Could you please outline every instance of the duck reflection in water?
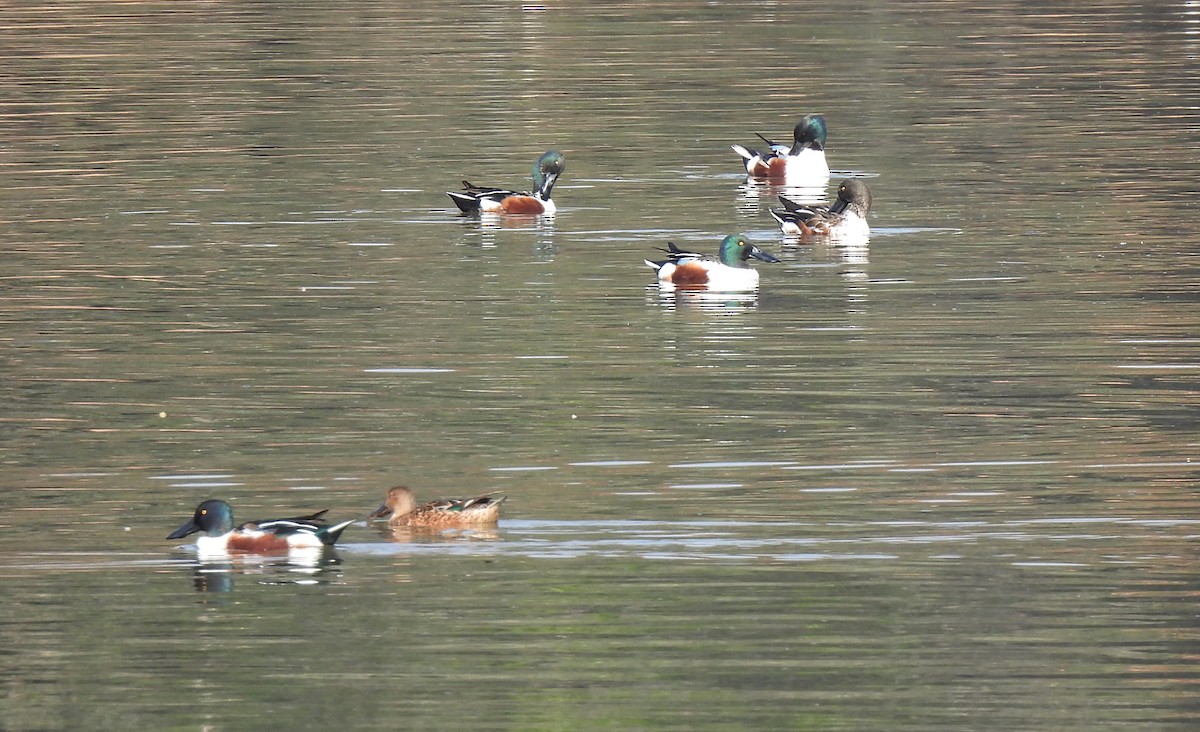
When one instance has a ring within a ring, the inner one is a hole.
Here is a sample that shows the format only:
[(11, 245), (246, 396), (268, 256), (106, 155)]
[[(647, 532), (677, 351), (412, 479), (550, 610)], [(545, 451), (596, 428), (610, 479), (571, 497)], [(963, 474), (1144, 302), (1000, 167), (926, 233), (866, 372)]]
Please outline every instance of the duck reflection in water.
[(253, 583), (261, 585), (303, 585), (330, 584), (340, 577), (341, 559), (333, 549), (320, 549), (306, 552), (290, 552), (284, 555), (272, 556), (245, 554), (234, 557), (214, 558), (198, 558), (192, 569), (193, 586), (198, 593), (228, 593), (234, 589), (236, 576), (248, 577)]
[(758, 216), (764, 203), (773, 205), (781, 195), (793, 201), (816, 206), (824, 206), (828, 198), (827, 187), (824, 181), (819, 185), (808, 186), (782, 185), (776, 182), (756, 180), (751, 178), (738, 186), (738, 193), (735, 204), (738, 212), (747, 216)]
[(531, 246), (531, 254), (539, 261), (550, 261), (557, 252), (554, 217), (481, 214), (479, 217), (468, 217), (461, 220), (463, 227), (456, 245), (485, 250), (497, 249), (501, 247), (501, 241), (510, 246), (507, 233), (513, 231), (532, 234), (532, 239), (522, 236), (522, 246)]
[(447, 544), (461, 542), (488, 542), (500, 540), (500, 534), (496, 526), (483, 525), (468, 527), (440, 528), (428, 527), (392, 527), (382, 523), (376, 528), (381, 537), (387, 541), (398, 544)]
[(647, 301), (656, 303), (668, 311), (695, 311), (718, 315), (733, 315), (753, 311), (758, 308), (758, 295), (756, 291), (744, 292), (712, 292), (704, 290), (673, 290), (652, 286), (647, 288)]

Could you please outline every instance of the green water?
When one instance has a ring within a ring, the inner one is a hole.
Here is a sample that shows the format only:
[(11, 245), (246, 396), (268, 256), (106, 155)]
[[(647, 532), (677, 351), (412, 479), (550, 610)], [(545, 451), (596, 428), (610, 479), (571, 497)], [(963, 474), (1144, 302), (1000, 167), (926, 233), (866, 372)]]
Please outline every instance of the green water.
[[(0, 443), (4, 728), (15, 729), (626, 729), (999, 730), (1192, 729), (1195, 719), (1198, 353), (1194, 194), (1200, 138), (1191, 70), (1200, 16), (1187, 6), (984, 7), (962, 3), (864, 4), (547, 3), (544, 9), (491, 3), (205, 4), (20, 2), (6, 9), (0, 243)], [(510, 496), (496, 531), (403, 541), (366, 525), (352, 526), (324, 565), (250, 559), (203, 565), (167, 536), (205, 497), (227, 498), (241, 519), (329, 508), (333, 519), (363, 515), (400, 481), (427, 498), (505, 490)], [(785, 243), (767, 213), (779, 190), (745, 182), (730, 144), (782, 138), (805, 112), (826, 115), (830, 167), (866, 178), (875, 196), (869, 248)], [(660, 294), (642, 261), (670, 241), (705, 251), (736, 230), (780, 257), (750, 298)], [(483, 222), (459, 217), (445, 194), (461, 181), (526, 188), (531, 162), (551, 147), (567, 156), (554, 219)]]

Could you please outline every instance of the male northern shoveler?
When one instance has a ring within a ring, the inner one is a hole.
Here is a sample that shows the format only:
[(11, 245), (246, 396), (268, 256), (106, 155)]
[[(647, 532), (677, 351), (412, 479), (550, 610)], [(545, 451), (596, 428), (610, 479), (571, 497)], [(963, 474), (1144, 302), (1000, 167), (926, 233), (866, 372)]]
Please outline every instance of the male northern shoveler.
[(213, 499), (200, 503), (191, 518), (165, 538), (180, 539), (198, 531), (205, 533), (195, 541), (200, 554), (232, 552), (253, 553), (271, 553), (303, 548), (317, 548), (333, 545), (353, 519), (331, 526), (324, 524), (323, 511), (298, 517), (252, 521), (234, 527), (232, 509), (225, 501)]
[(779, 223), (784, 234), (804, 238), (823, 236), (843, 240), (869, 240), (869, 226), (866, 218), (872, 203), (872, 194), (866, 183), (858, 179), (851, 178), (842, 181), (839, 187), (837, 201), (829, 207), (812, 206), (798, 203), (781, 194), (780, 199), (787, 211), (769, 210), (770, 215)]
[(388, 523), (390, 527), (442, 527), (446, 528), (475, 526), (495, 523), (498, 519), (500, 506), (507, 498), (503, 493), (493, 492), (467, 499), (441, 499), (417, 505), (414, 493), (406, 486), (398, 486), (389, 490), (384, 503), (369, 514), (370, 519), (390, 516)]
[(682, 250), (673, 243), (668, 243), (668, 259), (660, 261), (644, 260), (647, 265), (656, 270), (660, 286), (672, 286), (682, 289), (704, 289), (718, 291), (745, 291), (757, 289), (759, 280), (759, 272), (748, 266), (747, 259), (753, 258), (772, 263), (779, 262), (778, 258), (752, 244), (742, 235), (728, 235), (720, 244), (718, 259)]
[(447, 192), (462, 213), (480, 213), (536, 214), (553, 215), (556, 211), (556, 206), (550, 197), (556, 181), (565, 169), (565, 159), (560, 152), (551, 150), (543, 154), (533, 166), (533, 193), (519, 192), (498, 188), (476, 186), (463, 180), (464, 192)]
[(757, 135), (771, 147), (768, 151), (762, 152), (735, 144), (730, 147), (742, 157), (748, 175), (755, 177), (784, 179), (788, 185), (824, 185), (830, 174), (824, 151), (827, 133), (825, 121), (822, 115), (810, 114), (803, 117), (794, 129), (794, 143), (790, 148)]

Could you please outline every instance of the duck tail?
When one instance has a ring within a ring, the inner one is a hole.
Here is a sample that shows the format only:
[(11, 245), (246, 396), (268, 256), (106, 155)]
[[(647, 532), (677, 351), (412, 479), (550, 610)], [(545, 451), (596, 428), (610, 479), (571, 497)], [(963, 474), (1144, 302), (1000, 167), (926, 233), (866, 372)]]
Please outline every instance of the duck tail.
[(501, 504), (508, 499), (508, 495), (498, 491), (494, 491), (479, 496), (469, 502), (468, 505), (475, 506), (488, 506)]
[(447, 192), (447, 194), (453, 201), (462, 213), (473, 213), (479, 210), (479, 198), (468, 194), (456, 192)]
[(355, 521), (355, 519), (351, 519), (341, 523), (327, 527), (323, 527), (317, 532), (323, 544), (331, 546), (335, 544), (345, 529)]
[(739, 144), (732, 144), (731, 148), (745, 161), (749, 162), (760, 155), (756, 151), (750, 150)]

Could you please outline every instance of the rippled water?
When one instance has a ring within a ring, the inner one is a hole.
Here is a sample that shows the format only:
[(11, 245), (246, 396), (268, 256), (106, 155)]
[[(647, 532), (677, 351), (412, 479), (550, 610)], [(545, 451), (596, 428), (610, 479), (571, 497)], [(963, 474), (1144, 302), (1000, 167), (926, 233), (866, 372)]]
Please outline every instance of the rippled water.
[[(1195, 724), (1198, 345), (1195, 189), (1200, 141), (1194, 77), (1200, 12), (1192, 3), (972, 7), (966, 4), (456, 4), (188, 4), (12, 3), (2, 29), (7, 94), (0, 106), (4, 270), (0, 274), (0, 463), (3, 467), (4, 727), (18, 729), (291, 727), (573, 729), (1191, 729)], [(165, 537), (204, 497), (228, 498), (241, 518), (328, 508), (333, 518), (361, 516), (399, 481), (428, 498), (503, 490), (511, 496), (496, 530), (400, 536), (360, 523), (331, 556), (204, 562)], [(864, 176), (875, 194), (868, 247), (786, 242), (767, 214), (781, 188), (745, 180), (729, 144), (783, 138), (807, 111), (826, 115), (834, 175)], [(643, 261), (670, 241), (706, 251), (737, 230), (777, 256), (756, 294), (660, 293)], [(554, 220), (461, 219), (444, 193), (462, 180), (525, 188), (533, 159), (553, 147), (567, 156)]]

